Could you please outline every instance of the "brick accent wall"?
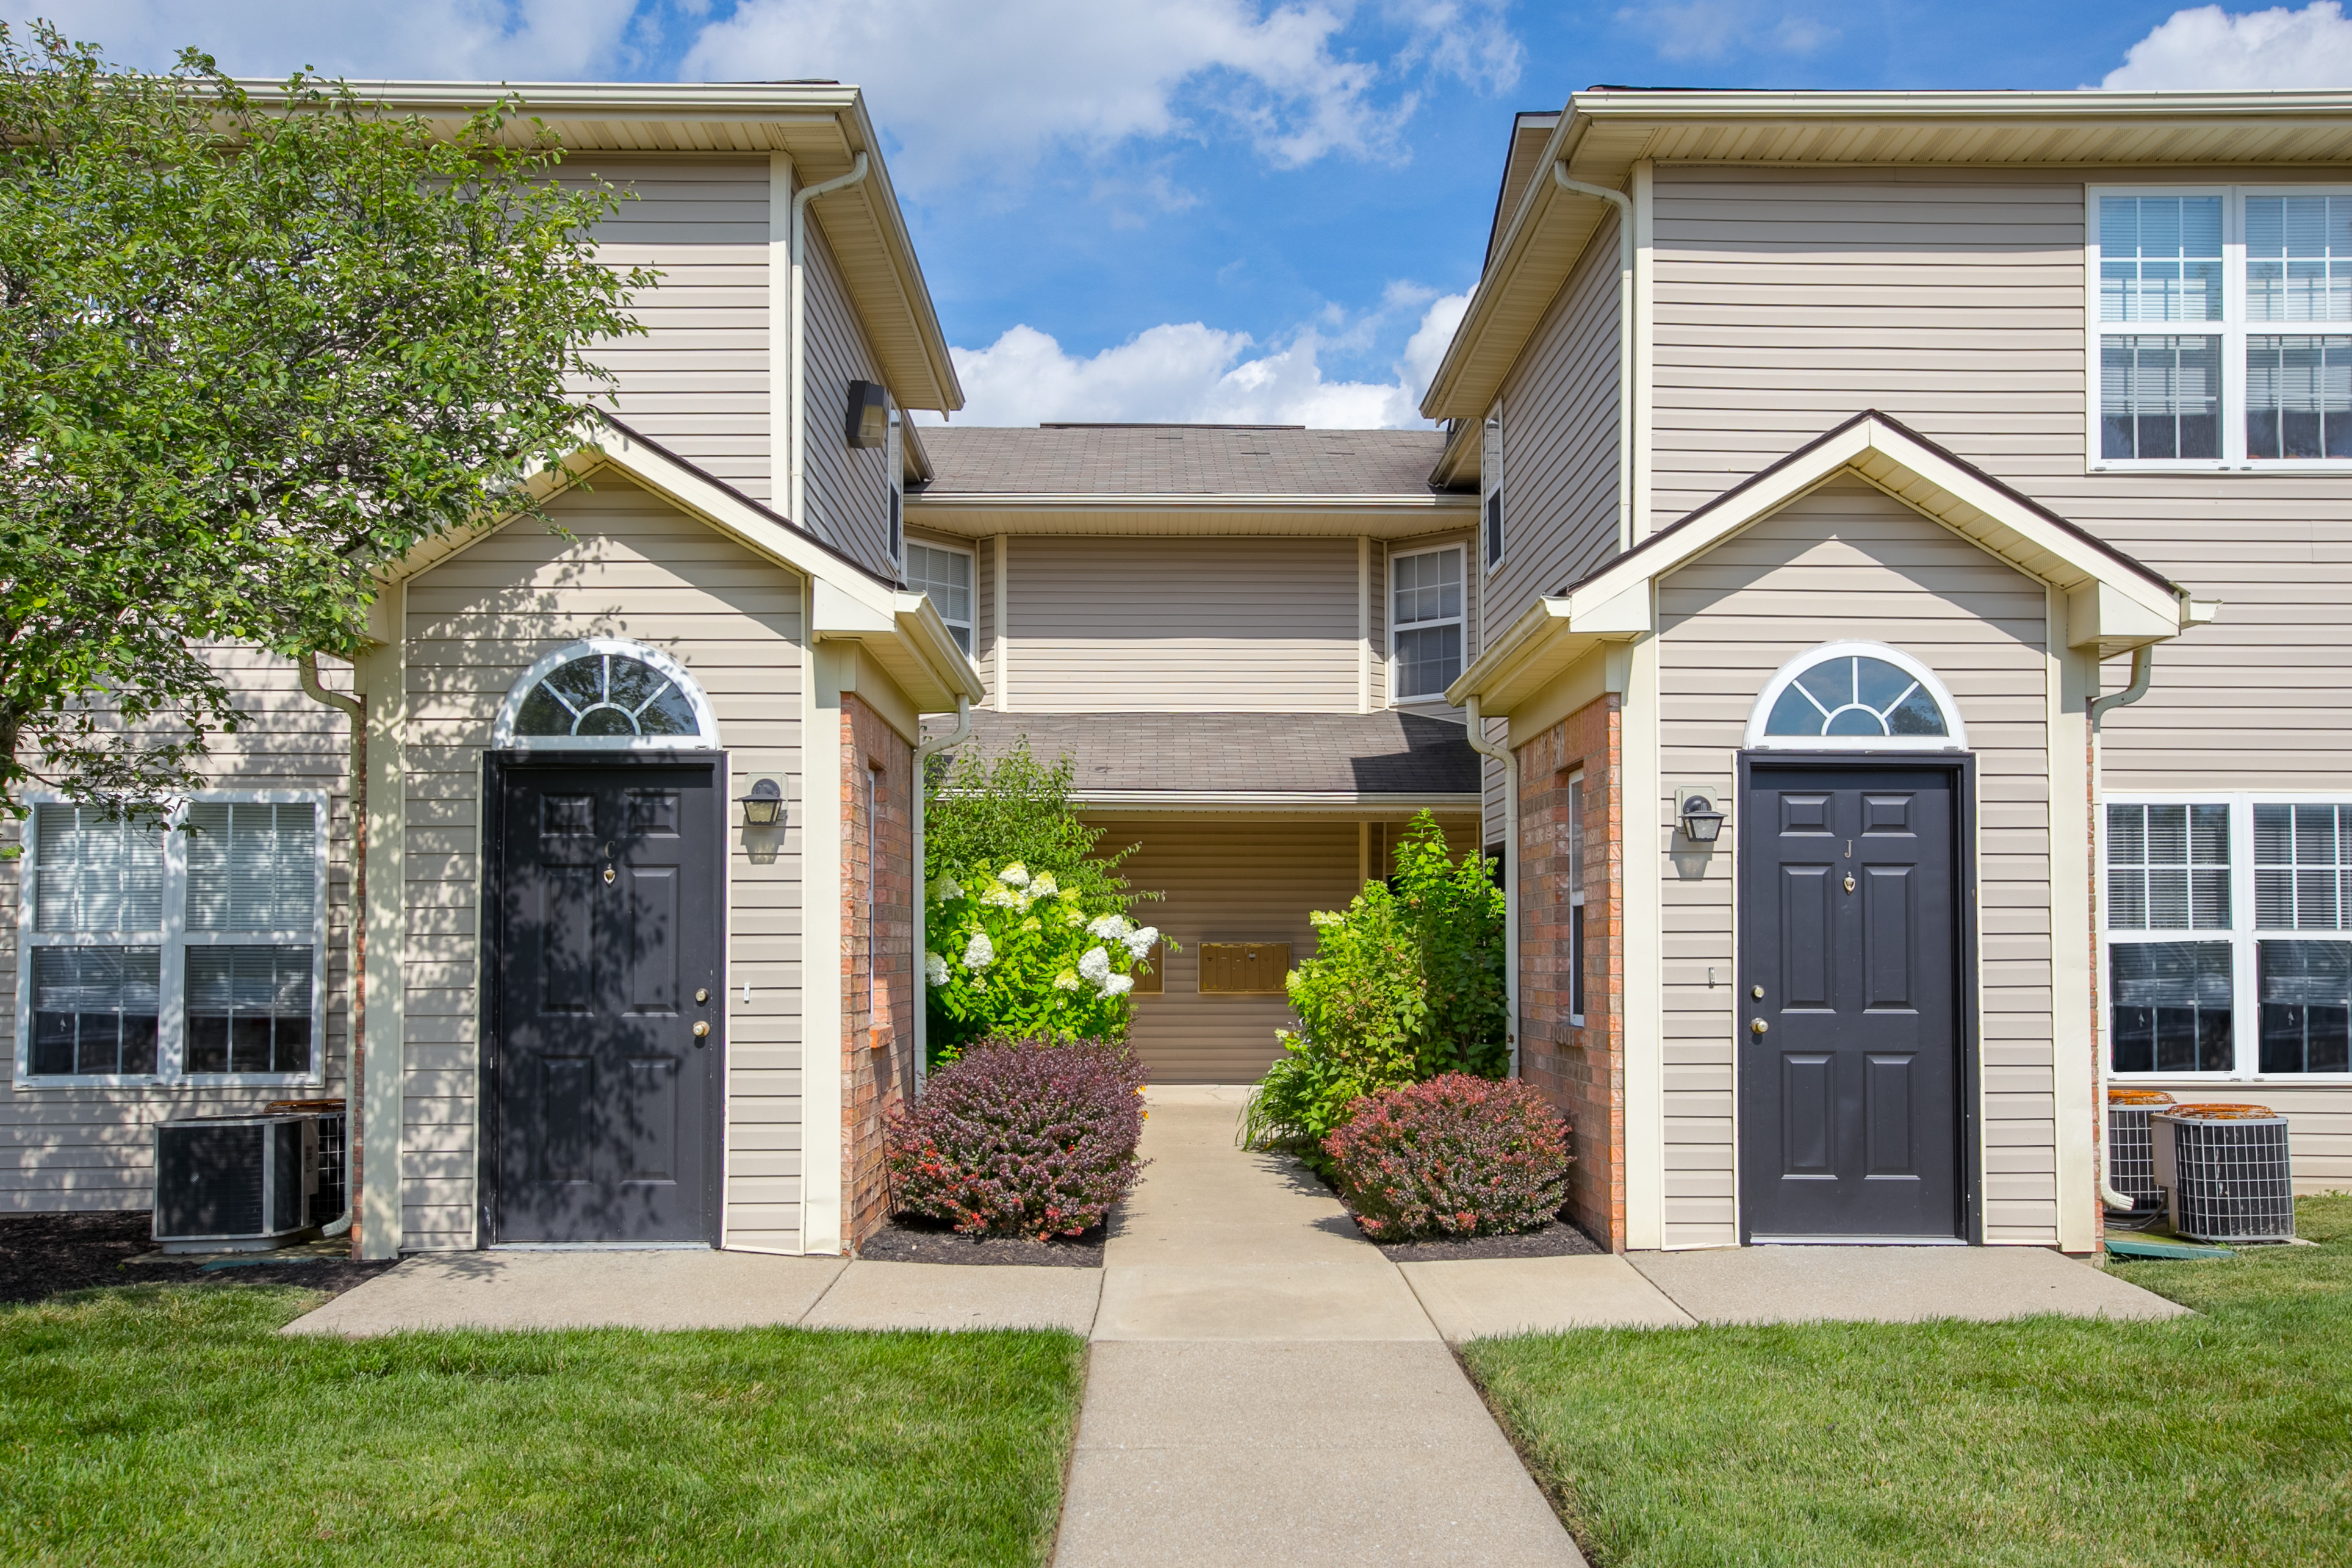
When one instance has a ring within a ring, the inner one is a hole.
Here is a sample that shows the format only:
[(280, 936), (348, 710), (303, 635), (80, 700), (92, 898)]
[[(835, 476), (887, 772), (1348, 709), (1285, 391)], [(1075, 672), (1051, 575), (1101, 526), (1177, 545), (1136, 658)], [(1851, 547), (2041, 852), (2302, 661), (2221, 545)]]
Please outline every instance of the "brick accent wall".
[[(1604, 696), (1518, 748), (1520, 833), (1521, 1073), (1569, 1117), (1577, 1163), (1571, 1170), (1570, 1213), (1587, 1233), (1619, 1252), (1626, 1247), (1623, 996), (1623, 823), (1619, 698)], [(1580, 767), (1583, 792), (1585, 926), (1583, 953), (1571, 952), (1569, 886), (1570, 780)], [(1570, 1024), (1571, 966), (1580, 962), (1587, 968), (1583, 1025)]]
[[(883, 1158), (883, 1134), (886, 1118), (913, 1093), (913, 1006), (919, 1005), (912, 956), (912, 747), (853, 693), (842, 698), (842, 1012), (844, 1237), (853, 1251), (884, 1224), (889, 1209)], [(869, 783), (875, 830), (868, 832)]]

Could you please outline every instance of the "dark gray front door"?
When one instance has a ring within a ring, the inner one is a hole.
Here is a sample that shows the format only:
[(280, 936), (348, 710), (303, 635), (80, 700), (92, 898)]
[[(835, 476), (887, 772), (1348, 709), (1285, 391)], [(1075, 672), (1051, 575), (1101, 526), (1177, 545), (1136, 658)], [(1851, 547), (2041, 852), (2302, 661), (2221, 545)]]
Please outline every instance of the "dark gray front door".
[(716, 1210), (720, 1042), (721, 802), (714, 762), (558, 764), (504, 759), (493, 767), (494, 839), (486, 894), (495, 1172), (488, 1225), (492, 1242), (689, 1242), (711, 1240)]
[(1739, 1164), (1743, 1226), (1753, 1241), (1779, 1237), (1955, 1238), (1962, 1235), (1961, 1114), (1963, 1110), (1960, 773), (1955, 768), (1890, 763), (1798, 763), (1750, 760), (1739, 835)]

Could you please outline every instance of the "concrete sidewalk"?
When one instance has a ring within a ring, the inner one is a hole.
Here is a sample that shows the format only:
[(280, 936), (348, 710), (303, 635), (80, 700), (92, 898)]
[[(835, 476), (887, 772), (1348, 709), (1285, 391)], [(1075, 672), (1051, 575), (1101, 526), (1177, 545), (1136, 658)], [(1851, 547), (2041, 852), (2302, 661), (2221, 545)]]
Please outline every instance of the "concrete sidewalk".
[(1153, 1089), (1144, 1152), (1153, 1162), (1107, 1247), (1104, 1289), (1055, 1562), (1057, 1568), (1218, 1563), (1577, 1565), (1583, 1560), (1444, 1343), (1438, 1326), (1402, 1272), (1366, 1241), (1322, 1184), (1291, 1161), (1234, 1148), (1243, 1089), (1176, 1087)]

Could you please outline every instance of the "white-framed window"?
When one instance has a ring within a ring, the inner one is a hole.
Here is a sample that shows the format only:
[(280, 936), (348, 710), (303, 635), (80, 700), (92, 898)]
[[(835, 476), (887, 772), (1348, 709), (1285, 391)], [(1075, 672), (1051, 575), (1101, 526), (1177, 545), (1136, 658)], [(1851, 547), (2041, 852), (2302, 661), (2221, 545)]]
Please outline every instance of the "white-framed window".
[(554, 649), (533, 663), (509, 690), (493, 720), (491, 743), (495, 748), (662, 751), (721, 744), (715, 713), (701, 688), (676, 658), (644, 645), (618, 638), (590, 637)]
[(16, 1069), (18, 1084), (124, 1084), (191, 1080), (228, 1085), (313, 1085), (323, 1077), (326, 991), (327, 795), (316, 791), (201, 793), (167, 812), (121, 816), (48, 796), (33, 796), (20, 901)]
[(1402, 552), (1391, 556), (1391, 689), (1398, 702), (1438, 699), (1460, 677), (1464, 663), (1465, 630), (1465, 560), (1460, 544)]
[(1853, 750), (1965, 750), (1965, 727), (1952, 694), (1928, 667), (1903, 651), (1874, 642), (1840, 641), (1819, 645), (1784, 664), (1766, 685), (1751, 710), (1744, 739), (1747, 749)]
[(2122, 1077), (2352, 1079), (2352, 796), (2219, 794), (2109, 795), (2101, 811), (2108, 1067)]
[(973, 647), (974, 554), (967, 549), (907, 541), (905, 575), (908, 588), (928, 595), (963, 651), (970, 656)]
[(2303, 186), (2091, 187), (2090, 191), (2088, 452), (2091, 468), (2233, 470), (2352, 468), (2352, 189)]
[(1483, 423), (1481, 462), (1481, 521), (1485, 566), (1491, 573), (1504, 560), (1507, 542), (1504, 492), (1503, 406), (1496, 402)]
[(1567, 785), (1566, 858), (1568, 863), (1566, 889), (1569, 964), (1567, 981), (1568, 1023), (1573, 1026), (1584, 1026), (1587, 997), (1586, 848), (1584, 802), (1585, 775), (1580, 771), (1570, 777)]

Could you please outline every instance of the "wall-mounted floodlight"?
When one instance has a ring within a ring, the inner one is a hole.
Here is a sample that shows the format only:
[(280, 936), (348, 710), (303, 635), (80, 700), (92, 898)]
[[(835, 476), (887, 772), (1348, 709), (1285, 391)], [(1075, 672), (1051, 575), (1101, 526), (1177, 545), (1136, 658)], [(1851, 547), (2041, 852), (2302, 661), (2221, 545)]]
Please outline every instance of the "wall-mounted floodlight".
[(861, 380), (849, 382), (845, 422), (846, 444), (854, 449), (882, 449), (886, 445), (888, 423), (888, 400), (886, 389), (878, 384)]

